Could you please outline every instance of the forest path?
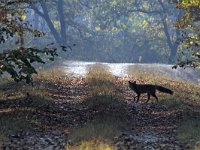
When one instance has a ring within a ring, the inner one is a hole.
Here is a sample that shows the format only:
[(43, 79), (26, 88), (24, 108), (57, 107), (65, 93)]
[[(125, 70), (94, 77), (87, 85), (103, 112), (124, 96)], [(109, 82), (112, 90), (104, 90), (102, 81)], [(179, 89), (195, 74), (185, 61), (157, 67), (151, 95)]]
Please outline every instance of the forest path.
[(168, 76), (173, 78), (187, 81), (191, 82), (195, 84), (200, 84), (200, 71), (199, 69), (189, 68), (184, 69), (182, 68), (172, 69), (172, 65), (164, 64), (151, 64), (131, 63), (110, 63), (96, 62), (92, 62), (72, 61), (64, 61), (62, 65), (65, 69), (66, 74), (71, 76), (78, 77), (85, 77), (90, 67), (91, 66), (95, 64), (104, 66), (112, 75), (119, 77), (127, 77), (132, 76), (134, 72), (133, 70), (141, 71), (145, 71), (154, 73)]
[[(21, 149), (55, 150), (60, 150), (65, 148), (67, 142), (70, 144), (71, 138), (70, 140), (71, 129), (76, 128), (76, 129), (84, 127), (98, 116), (100, 110), (91, 109), (82, 103), (88, 95), (89, 90), (88, 86), (85, 82), (85, 78), (80, 78), (73, 77), (69, 79), (71, 84), (56, 84), (47, 88), (49, 93), (54, 100), (54, 105), (41, 106), (37, 112), (36, 116), (40, 122), (38, 127), (30, 131), (22, 131), (10, 136), (9, 142), (5, 143), (3, 147), (5, 149), (16, 149), (23, 150)], [(121, 87), (122, 94), (126, 103), (125, 108), (126, 112), (118, 112), (125, 116), (127, 121), (128, 125), (126, 129), (119, 130), (117, 137), (112, 137), (113, 141), (119, 150), (146, 149), (173, 149), (178, 150), (185, 149), (184, 144), (183, 144), (175, 138), (177, 123), (181, 117), (181, 110), (169, 110), (164, 106), (154, 103), (135, 103), (132, 98), (134, 94), (128, 87), (127, 81), (120, 77), (116, 79), (116, 83), (120, 85)], [(8, 105), (12, 106), (12, 103), (4, 104), (0, 107), (8, 106)], [(28, 99), (27, 104), (30, 103)]]

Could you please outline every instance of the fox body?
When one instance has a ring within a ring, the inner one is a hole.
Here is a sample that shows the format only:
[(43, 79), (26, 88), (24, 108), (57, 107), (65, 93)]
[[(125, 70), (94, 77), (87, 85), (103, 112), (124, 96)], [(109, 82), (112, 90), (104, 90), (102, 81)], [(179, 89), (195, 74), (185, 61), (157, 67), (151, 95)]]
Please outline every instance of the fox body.
[(158, 97), (156, 95), (156, 90), (160, 91), (161, 92), (167, 93), (172, 95), (173, 93), (173, 91), (167, 88), (161, 86), (149, 84), (136, 84), (136, 81), (132, 82), (129, 81), (129, 86), (137, 95), (137, 101), (138, 103), (141, 94), (143, 93), (147, 93), (148, 98), (146, 102), (148, 102), (150, 100), (150, 96), (151, 96), (155, 97), (158, 102)]

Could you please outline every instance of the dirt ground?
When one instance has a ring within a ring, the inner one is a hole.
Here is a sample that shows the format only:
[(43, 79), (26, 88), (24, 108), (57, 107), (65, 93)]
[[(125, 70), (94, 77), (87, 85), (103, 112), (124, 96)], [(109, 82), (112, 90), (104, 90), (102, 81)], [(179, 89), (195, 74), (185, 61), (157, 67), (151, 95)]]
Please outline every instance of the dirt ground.
[[(2, 144), (2, 149), (8, 150), (9, 149), (18, 150), (34, 149), (43, 150), (66, 149), (66, 145), (74, 144), (70, 137), (70, 131), (74, 129), (83, 127), (103, 113), (108, 114), (110, 110), (106, 110), (100, 107), (92, 108), (88, 107), (84, 102), (88, 95), (90, 89), (85, 81), (85, 78), (73, 78), (69, 79), (61, 79), (64, 80), (70, 80), (70, 84), (65, 84), (62, 80), (62, 84), (57, 84), (47, 85), (46, 88), (53, 100), (53, 104), (45, 104), (41, 106), (37, 106), (34, 110), (31, 106), (34, 99), (30, 94), (26, 99), (11, 101), (0, 101), (0, 116), (8, 116), (14, 111), (22, 109), (21, 107), (31, 108), (27, 112), (27, 119), (35, 117), (39, 123), (30, 130), (21, 130), (16, 132), (15, 134), (9, 135), (9, 139)], [(188, 144), (180, 141), (176, 138), (177, 125), (183, 119), (183, 113), (181, 109), (168, 108), (164, 105), (152, 101), (148, 103), (144, 103), (146, 98), (145, 95), (139, 103), (135, 103), (134, 98), (135, 94), (128, 86), (127, 79), (121, 78), (116, 78), (116, 84), (120, 85), (120, 90), (124, 104), (125, 112), (119, 112), (119, 114), (123, 114), (122, 117), (124, 121), (124, 128), (120, 129), (115, 137), (112, 137), (112, 144), (116, 146), (120, 150), (132, 150), (136, 149), (139, 150), (144, 149), (149, 150), (158, 149), (175, 150), (188, 149), (190, 148)], [(110, 108), (112, 112), (116, 113), (123, 110), (115, 110), (115, 108)], [(9, 114), (5, 109), (8, 108), (12, 110)]]

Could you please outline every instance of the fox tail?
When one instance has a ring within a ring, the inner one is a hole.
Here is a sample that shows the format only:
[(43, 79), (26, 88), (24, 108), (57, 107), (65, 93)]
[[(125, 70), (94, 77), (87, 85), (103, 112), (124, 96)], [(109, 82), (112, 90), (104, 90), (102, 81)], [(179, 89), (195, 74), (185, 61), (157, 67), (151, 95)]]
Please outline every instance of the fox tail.
[(167, 88), (160, 86), (156, 86), (156, 89), (161, 92), (167, 93), (173, 95), (173, 91)]

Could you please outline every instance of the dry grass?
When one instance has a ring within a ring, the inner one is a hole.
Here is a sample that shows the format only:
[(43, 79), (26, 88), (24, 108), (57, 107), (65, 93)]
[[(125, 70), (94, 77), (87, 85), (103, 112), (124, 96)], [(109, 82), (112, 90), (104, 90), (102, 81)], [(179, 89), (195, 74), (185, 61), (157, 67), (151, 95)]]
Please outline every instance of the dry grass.
[[(86, 81), (90, 88), (90, 91), (88, 97), (84, 102), (91, 110), (99, 112), (93, 121), (88, 123), (83, 126), (70, 130), (69, 137), (72, 142), (66, 146), (66, 150), (80, 150), (84, 149), (89, 150), (114, 150), (117, 148), (113, 144), (113, 138), (122, 131), (129, 128), (123, 116), (126, 115), (123, 101), (123, 96), (118, 85), (116, 85), (115, 79), (109, 71), (106, 65), (95, 64), (95, 65), (88, 66), (88, 73), (86, 79)], [(182, 109), (185, 118), (178, 124), (177, 137), (183, 141), (187, 141), (192, 138), (195, 142), (200, 140), (200, 123), (198, 119), (194, 117), (192, 117), (194, 113), (200, 114), (200, 87), (183, 81), (171, 79), (170, 77), (159, 74), (152, 73), (151, 70), (145, 70), (129, 68), (129, 73), (132, 74), (131, 80), (135, 80), (139, 83), (147, 83), (161, 85), (171, 89), (175, 92), (173, 96), (165, 94), (158, 93), (159, 101), (160, 105), (165, 105), (170, 109)], [(58, 80), (64, 77), (65, 73), (60, 69), (52, 69), (43, 71), (34, 76), (35, 82), (35, 86), (29, 86), (23, 83), (16, 84), (9, 79), (0, 81), (0, 102), (14, 101), (19, 100), (25, 100), (27, 96), (28, 91), (32, 98), (31, 109), (47, 104), (51, 104), (52, 100), (49, 96), (46, 87), (50, 84), (59, 82)], [(34, 126), (39, 124), (38, 120), (34, 118), (26, 119), (30, 108), (21, 108), (17, 109), (7, 108), (0, 112), (0, 141), (6, 140), (8, 135), (16, 132), (20, 130), (26, 130), (31, 128)], [(197, 145), (195, 149), (199, 149)], [(188, 114), (190, 117), (188, 120)]]
[(65, 72), (64, 72), (63, 68), (55, 67), (56, 68), (52, 68), (45, 70), (41, 70), (43, 71), (38, 72), (38, 74), (34, 75), (34, 79), (37, 80), (41, 80), (39, 79), (43, 80), (46, 80), (50, 82), (52, 82), (56, 81), (56, 80), (66, 76)]
[(173, 96), (165, 94), (159, 93), (158, 94), (159, 98), (167, 103), (172, 104), (170, 103), (173, 103), (168, 101), (172, 101), (175, 103), (179, 103), (179, 101), (184, 102), (199, 104), (200, 104), (200, 87), (197, 85), (191, 83), (185, 82), (187, 81), (173, 79), (173, 78), (166, 75), (161, 74), (163, 73), (152, 72), (152, 71), (147, 69), (145, 70), (139, 69), (134, 71), (135, 67), (133, 68), (130, 66), (128, 70), (129, 74), (131, 75), (131, 78), (133, 81), (137, 81), (137, 83), (142, 84), (151, 84), (160, 85), (168, 88), (173, 90), (174, 91), (174, 95)]
[(98, 64), (99, 65), (96, 65), (90, 66), (89, 71), (86, 77), (86, 81), (90, 88), (89, 92), (88, 97), (84, 102), (89, 108), (95, 110), (99, 111), (99, 113), (103, 112), (105, 115), (107, 112), (107, 115), (113, 115), (116, 117), (122, 117), (126, 111), (124, 105), (125, 107), (125, 102), (123, 101), (123, 97), (122, 92), (119, 87), (120, 86), (116, 84), (115, 79), (109, 71), (108, 73), (107, 66), (103, 65), (102, 66)]
[(97, 115), (94, 120), (84, 125), (84, 126), (73, 129), (69, 134), (69, 138), (71, 142), (71, 143), (67, 145), (67, 150), (80, 150), (84, 149), (95, 150), (105, 150), (103, 149), (115, 150), (117, 149), (113, 142), (114, 141), (114, 137), (118, 136), (121, 132), (128, 129), (129, 128), (125, 121), (123, 119), (119, 118), (114, 115), (110, 115), (100, 114), (102, 115)]
[[(15, 134), (17, 132), (23, 130), (30, 130), (41, 124), (38, 119), (37, 112), (41, 107), (54, 104), (53, 103), (53, 101), (46, 89), (46, 84), (49, 83), (56, 82), (56, 80), (64, 75), (62, 71), (59, 69), (48, 69), (50, 70), (43, 71), (34, 76), (34, 86), (28, 85), (27, 84), (23, 82), (17, 83), (13, 82), (10, 78), (5, 78), (1, 79), (0, 84), (0, 107), (0, 142), (0, 148), (2, 143), (2, 142), (7, 140), (9, 135)], [(29, 96), (26, 94), (29, 93)]]
[(105, 142), (105, 141), (98, 139), (90, 139), (92, 140), (88, 140), (82, 141), (79, 145), (69, 146), (70, 145), (66, 146), (66, 150), (117, 150), (117, 148), (111, 144)]
[[(174, 95), (163, 94), (158, 92), (159, 104), (164, 105), (169, 109), (176, 109), (182, 111), (183, 117), (178, 125), (177, 132), (177, 138), (181, 140), (181, 141), (188, 142), (192, 141), (194, 142), (190, 144), (195, 146), (195, 142), (200, 141), (200, 122), (198, 118), (200, 117), (200, 88), (199, 86), (182, 80), (174, 79), (173, 78), (158, 72), (154, 72), (150, 69), (145, 69), (137, 68), (130, 66), (129, 69), (129, 75), (130, 73), (132, 81), (137, 81), (137, 83), (144, 84), (154, 84), (163, 86), (171, 89), (174, 91)], [(191, 148), (196, 150), (196, 149), (200, 148), (200, 146), (196, 146), (196, 147)]]
[(32, 124), (31, 122), (27, 121), (26, 116), (27, 114), (24, 112), (16, 111), (12, 110), (8, 110), (11, 111), (0, 115), (0, 146), (1, 149), (1, 144), (2, 144), (8, 140), (9, 135), (15, 134), (17, 132), (23, 130), (23, 131), (27, 130), (31, 128)]
[[(177, 109), (181, 110), (183, 114), (183, 118), (180, 122), (178, 126), (177, 134), (177, 138), (183, 141), (189, 141), (189, 139), (193, 139), (195, 141), (199, 141), (200, 139), (199, 135), (200, 131), (199, 132), (200, 123), (192, 114), (196, 114), (200, 116), (200, 87), (191, 83), (186, 82), (181, 80), (174, 79), (166, 75), (157, 72), (153, 72), (149, 69), (133, 68), (129, 67), (129, 74), (132, 74), (131, 79), (141, 84), (147, 84), (147, 83), (159, 85), (166, 87), (174, 91), (174, 95), (170, 95), (162, 93), (158, 93), (159, 100), (159, 104), (164, 105), (170, 109)], [(123, 98), (118, 90), (117, 92), (118, 87), (114, 83), (115, 80), (111, 74), (105, 69), (103, 69), (102, 65), (100, 71), (96, 68), (100, 65), (92, 67), (96, 67), (92, 73), (92, 71), (88, 73), (87, 81), (92, 88), (91, 91), (93, 93), (93, 97), (90, 99), (88, 99), (88, 104), (94, 107), (110, 106), (114, 108), (121, 108), (114, 104), (119, 104), (119, 100)], [(116, 99), (112, 99), (111, 97), (116, 97)]]
[(180, 127), (178, 129), (178, 138), (184, 141), (191, 141), (189, 140), (199, 141), (200, 139), (200, 122), (199, 118), (194, 119), (190, 118), (186, 119), (184, 120), (186, 121), (181, 122)]
[(89, 70), (87, 75), (86, 77), (86, 81), (90, 88), (90, 91), (88, 100), (88, 106), (94, 99), (94, 105), (96, 105), (96, 103), (103, 104), (105, 104), (107, 101), (108, 104), (115, 103), (119, 103), (119, 101), (121, 98), (121, 92), (119, 89), (118, 85), (115, 84), (115, 79), (112, 75), (107, 69), (108, 69), (108, 67), (104, 65), (97, 64), (97, 65), (90, 66), (88, 69)]
[(87, 68), (88, 72), (87, 76), (86, 77), (86, 81), (89, 85), (91, 87), (91, 91), (92, 95), (111, 95), (115, 94), (116, 88), (116, 86), (114, 84), (114, 78), (111, 73), (107, 70), (107, 66), (98, 64), (96, 65), (92, 65)]
[(17, 99), (21, 99), (26, 98), (27, 94), (27, 92), (32, 96), (38, 96), (42, 98), (46, 97), (51, 98), (49, 97), (48, 97), (48, 93), (46, 91), (46, 83), (53, 83), (57, 82), (57, 80), (65, 76), (65, 73), (59, 68), (54, 68), (52, 69), (44, 70), (33, 76), (34, 82), (33, 81), (33, 86), (31, 85), (29, 85), (24, 82), (17, 83), (13, 81), (12, 80), (12, 79), (8, 77), (0, 80), (0, 90), (1, 88), (0, 95), (0, 100), (6, 100)]
[(124, 116), (125, 112), (124, 104), (121, 100), (121, 93), (118, 87), (114, 82), (115, 80), (113, 76), (107, 71), (108, 67), (104, 65), (96, 64), (97, 65), (92, 65), (88, 67), (88, 73), (86, 77), (86, 81), (90, 88), (89, 96), (84, 102), (90, 109), (96, 112), (93, 122), (89, 122), (83, 126), (72, 130), (69, 135), (71, 142), (66, 148), (68, 150), (117, 150), (113, 143), (114, 137), (120, 134), (123, 130), (128, 129), (128, 126)]

